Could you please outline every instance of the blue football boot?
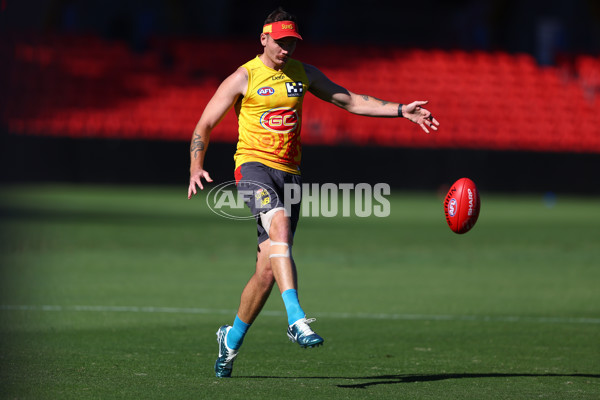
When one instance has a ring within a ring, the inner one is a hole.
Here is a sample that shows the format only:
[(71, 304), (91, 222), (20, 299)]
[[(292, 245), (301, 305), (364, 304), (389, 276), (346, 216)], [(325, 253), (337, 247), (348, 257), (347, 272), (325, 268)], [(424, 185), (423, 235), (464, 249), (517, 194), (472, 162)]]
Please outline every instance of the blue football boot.
[(215, 369), (216, 377), (224, 378), (227, 377), (231, 377), (233, 362), (237, 355), (238, 351), (229, 348), (226, 343), (226, 338), (231, 326), (225, 325), (220, 327), (216, 334), (217, 334), (217, 339), (219, 346), (219, 356), (216, 361), (215, 365)]
[(311, 318), (312, 319), (303, 318), (288, 327), (287, 334), (289, 338), (292, 342), (296, 342), (303, 348), (310, 348), (319, 346), (323, 344), (324, 340), (310, 328), (309, 324), (315, 321), (317, 319)]

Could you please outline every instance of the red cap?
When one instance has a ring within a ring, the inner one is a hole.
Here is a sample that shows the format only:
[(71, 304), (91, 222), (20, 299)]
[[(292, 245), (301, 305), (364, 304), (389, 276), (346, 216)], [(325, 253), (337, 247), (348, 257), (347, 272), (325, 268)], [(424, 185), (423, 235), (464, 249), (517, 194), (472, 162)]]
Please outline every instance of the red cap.
[(276, 40), (280, 39), (284, 37), (295, 37), (299, 39), (303, 39), (298, 32), (296, 23), (292, 21), (277, 21), (263, 26), (263, 33), (268, 33), (272, 38)]

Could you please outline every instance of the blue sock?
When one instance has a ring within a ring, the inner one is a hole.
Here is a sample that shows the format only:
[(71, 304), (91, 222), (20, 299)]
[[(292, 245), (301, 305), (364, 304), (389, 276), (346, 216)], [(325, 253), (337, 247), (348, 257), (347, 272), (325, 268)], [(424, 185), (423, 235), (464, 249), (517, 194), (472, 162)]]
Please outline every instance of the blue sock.
[(299, 303), (297, 291), (296, 289), (288, 289), (282, 293), (282, 296), (287, 313), (288, 317), (288, 325), (291, 325), (300, 319), (304, 318), (305, 314)]
[(236, 315), (232, 328), (229, 331), (227, 335), (227, 346), (231, 349), (236, 350), (240, 348), (243, 342), (244, 337), (251, 325), (244, 322)]

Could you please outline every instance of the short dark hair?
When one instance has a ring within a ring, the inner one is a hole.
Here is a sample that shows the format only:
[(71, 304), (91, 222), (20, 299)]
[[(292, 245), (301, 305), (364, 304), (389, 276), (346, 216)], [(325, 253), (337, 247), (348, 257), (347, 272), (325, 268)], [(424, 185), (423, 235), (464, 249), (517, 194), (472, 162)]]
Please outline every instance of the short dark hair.
[(278, 7), (278, 8), (269, 14), (266, 19), (264, 23), (264, 25), (279, 21), (290, 21), (297, 22), (296, 17), (292, 14), (286, 11), (281, 7)]

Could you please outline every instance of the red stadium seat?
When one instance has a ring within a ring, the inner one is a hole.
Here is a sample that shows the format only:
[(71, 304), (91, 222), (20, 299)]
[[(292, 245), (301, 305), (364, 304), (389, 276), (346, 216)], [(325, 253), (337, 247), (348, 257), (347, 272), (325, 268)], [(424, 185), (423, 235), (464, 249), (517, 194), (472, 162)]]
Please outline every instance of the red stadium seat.
[[(318, 66), (333, 80), (352, 91), (395, 101), (430, 100), (430, 107), (443, 125), (439, 135), (419, 135), (418, 130), (397, 120), (375, 119), (352, 115), (307, 96), (305, 106), (303, 142), (311, 144), (352, 143), (362, 145), (477, 148), (551, 151), (600, 151), (598, 128), (600, 121), (600, 57), (574, 56), (570, 75), (559, 67), (539, 67), (531, 55), (480, 51), (371, 48), (348, 46), (307, 45), (306, 50), (298, 49), (298, 57)], [(123, 42), (108, 42), (93, 36), (50, 35), (9, 36), (10, 44), (0, 43), (0, 56), (10, 61), (0, 66), (8, 96), (0, 115), (3, 122), (12, 133), (21, 134), (187, 140), (203, 110), (222, 79), (243, 62), (235, 42), (170, 39), (156, 39), (146, 53), (134, 53)], [(236, 141), (238, 123), (231, 112), (216, 130), (213, 141)]]

